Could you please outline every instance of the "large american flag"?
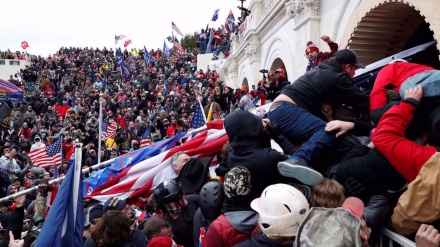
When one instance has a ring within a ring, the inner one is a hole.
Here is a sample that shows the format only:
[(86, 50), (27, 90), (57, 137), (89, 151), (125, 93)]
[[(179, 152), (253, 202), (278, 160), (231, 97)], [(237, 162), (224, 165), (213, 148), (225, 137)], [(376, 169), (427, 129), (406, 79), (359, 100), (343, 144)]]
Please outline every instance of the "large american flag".
[(192, 118), (190, 125), (191, 128), (196, 129), (202, 127), (206, 124), (206, 120), (202, 106), (200, 102), (195, 103), (197, 104), (196, 109)]
[(173, 21), (172, 23), (172, 30), (173, 30), (178, 34), (181, 36), (183, 36), (182, 32), (180, 30), (174, 23)]
[(223, 127), (223, 120), (219, 120), (207, 124), (208, 130), (181, 145), (140, 162), (132, 166), (126, 168), (115, 177), (109, 180), (94, 190), (84, 198), (91, 198), (103, 202), (112, 197), (117, 197), (121, 199), (128, 198), (142, 202), (145, 202), (156, 186), (162, 182), (174, 179), (178, 176), (174, 171), (171, 165), (171, 157), (177, 152), (184, 151), (190, 156), (194, 158), (214, 157), (222, 148), (224, 144), (228, 141), (228, 137)]
[(115, 35), (115, 44), (118, 44), (118, 41), (122, 40), (127, 37), (125, 36), (127, 35), (118, 35), (120, 36)]
[(60, 137), (56, 142), (49, 146), (45, 148), (43, 148), (37, 149), (29, 153), (28, 154), (28, 158), (29, 157), (33, 165), (45, 168), (46, 166), (57, 164), (55, 165), (61, 164), (62, 157), (61, 156), (61, 150), (62, 146), (61, 139)]
[(174, 46), (178, 51), (182, 56), (184, 53), (184, 51), (178, 40), (174, 37), (173, 44)]
[(113, 120), (109, 125), (103, 121), (102, 124), (102, 140), (105, 140), (109, 138), (114, 136), (116, 133), (117, 129), (117, 125)]

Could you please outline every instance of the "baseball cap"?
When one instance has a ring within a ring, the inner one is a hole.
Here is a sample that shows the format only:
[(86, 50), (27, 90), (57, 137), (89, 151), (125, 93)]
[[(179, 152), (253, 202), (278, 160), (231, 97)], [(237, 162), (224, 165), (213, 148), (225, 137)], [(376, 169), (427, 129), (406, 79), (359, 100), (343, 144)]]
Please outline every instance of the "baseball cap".
[(361, 225), (361, 220), (355, 215), (348, 210), (343, 208), (327, 208), (313, 207), (301, 223), (298, 229), (296, 240), (296, 246), (328, 247), (328, 246), (337, 247), (343, 247), (347, 246), (358, 247), (362, 246), (360, 235)]
[(182, 247), (181, 245), (177, 245), (171, 237), (167, 236), (156, 236), (158, 237), (154, 237), (148, 244), (147, 247)]
[(347, 49), (342, 49), (344, 50), (340, 50), (335, 53), (334, 56), (335, 57), (337, 62), (341, 64), (352, 64), (359, 68), (365, 69), (364, 68), (366, 67), (364, 65), (358, 62), (357, 56), (355, 52), (351, 50)]
[(349, 197), (347, 198), (346, 198), (342, 206), (340, 207), (347, 209), (353, 214), (359, 218), (363, 218), (362, 217), (364, 210), (364, 204), (359, 198), (353, 197)]
[(312, 209), (303, 221), (299, 227), (296, 242), (298, 246), (337, 246), (362, 246), (359, 234), (361, 227), (361, 221), (364, 209), (364, 203), (359, 198), (353, 197), (348, 197), (340, 208), (326, 209), (328, 208), (312, 208)]
[(116, 210), (119, 211), (123, 209), (126, 203), (126, 199), (122, 200), (118, 198), (114, 197), (111, 197), (104, 203), (103, 208), (103, 213), (105, 213), (112, 210)]

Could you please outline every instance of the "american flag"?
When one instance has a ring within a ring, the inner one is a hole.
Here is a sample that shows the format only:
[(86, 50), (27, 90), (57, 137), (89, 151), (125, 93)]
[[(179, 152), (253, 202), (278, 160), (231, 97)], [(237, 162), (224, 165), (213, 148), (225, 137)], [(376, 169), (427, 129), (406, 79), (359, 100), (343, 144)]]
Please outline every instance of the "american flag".
[(103, 121), (102, 124), (102, 140), (105, 140), (109, 138), (114, 136), (116, 133), (117, 129), (117, 125), (113, 120), (109, 125)]
[(174, 46), (178, 51), (182, 56), (184, 53), (184, 51), (182, 47), (176, 38), (174, 37), (173, 44)]
[(118, 35), (120, 36), (115, 35), (115, 44), (118, 44), (118, 41), (122, 40), (127, 37), (125, 36), (127, 35)]
[(172, 30), (173, 30), (178, 34), (181, 36), (183, 36), (182, 32), (180, 30), (174, 23), (173, 21), (172, 23)]
[(206, 124), (206, 119), (204, 115), (204, 110), (203, 112), (202, 106), (200, 102), (197, 102), (196, 110), (195, 111), (191, 121), (190, 126), (191, 128), (196, 129), (202, 127)]
[(94, 190), (84, 198), (91, 198), (103, 202), (113, 196), (117, 197), (121, 199), (130, 198), (141, 202), (145, 202), (147, 198), (161, 181), (162, 182), (174, 179), (177, 176), (171, 165), (171, 157), (177, 152), (184, 151), (190, 156), (195, 158), (214, 157), (228, 140), (228, 136), (223, 128), (223, 120), (219, 120), (208, 124), (208, 130), (181, 145), (140, 162), (125, 169), (115, 177), (109, 180)]
[(56, 142), (49, 146), (45, 148), (43, 148), (37, 149), (27, 154), (34, 166), (42, 167), (44, 168), (50, 165), (57, 164), (61, 164), (62, 157), (61, 156), (61, 146), (62, 148), (61, 138), (59, 138)]
[(150, 138), (151, 130), (151, 126), (149, 125), (144, 132), (142, 136), (142, 138), (140, 144), (140, 148), (142, 148), (146, 146), (149, 146), (150, 144), (150, 143), (147, 139), (149, 136)]

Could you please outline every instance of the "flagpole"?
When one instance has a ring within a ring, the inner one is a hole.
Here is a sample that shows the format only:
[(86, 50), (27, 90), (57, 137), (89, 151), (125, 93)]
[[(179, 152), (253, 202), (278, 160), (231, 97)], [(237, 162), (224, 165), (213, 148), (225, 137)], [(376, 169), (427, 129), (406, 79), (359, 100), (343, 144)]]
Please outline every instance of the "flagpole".
[[(82, 174), (90, 173), (94, 171), (98, 171), (103, 169), (109, 166), (114, 162), (116, 158), (113, 158), (102, 163), (98, 163), (97, 165), (92, 166), (88, 168), (82, 169)], [(38, 186), (35, 186), (16, 193), (12, 195), (1, 198), (0, 199), (0, 203), (3, 203), (13, 199), (13, 198), (21, 196), (39, 190)], [(207, 126), (202, 126), (202, 127), (189, 131), (186, 134), (182, 139), (195, 133), (197, 133), (206, 130)], [(50, 185), (59, 183), (63, 181), (65, 177), (64, 176), (59, 178), (50, 180), (48, 184)], [(81, 160), (77, 160), (76, 155), (76, 151), (75, 154), (75, 164), (76, 166), (77, 162), (81, 162)]]
[(98, 145), (98, 151), (97, 149), (98, 155), (98, 164), (101, 163), (101, 147), (102, 129), (102, 107), (103, 99), (103, 95), (102, 91), (99, 95), (99, 128)]
[(199, 96), (197, 97), (198, 103), (199, 103), (202, 110), (203, 117), (204, 117), (206, 123), (206, 116), (204, 112), (203, 105), (201, 104)]

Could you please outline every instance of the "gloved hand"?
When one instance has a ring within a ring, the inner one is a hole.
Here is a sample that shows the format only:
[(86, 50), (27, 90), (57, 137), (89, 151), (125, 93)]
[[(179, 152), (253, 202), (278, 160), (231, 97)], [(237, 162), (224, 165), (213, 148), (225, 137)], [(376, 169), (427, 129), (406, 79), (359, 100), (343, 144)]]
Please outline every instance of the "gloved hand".
[(281, 133), (278, 122), (274, 121), (271, 120), (271, 121), (267, 123), (267, 131), (269, 135), (272, 139), (276, 139), (280, 134)]

